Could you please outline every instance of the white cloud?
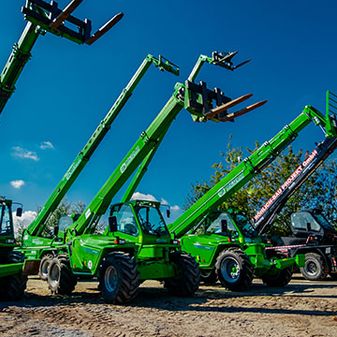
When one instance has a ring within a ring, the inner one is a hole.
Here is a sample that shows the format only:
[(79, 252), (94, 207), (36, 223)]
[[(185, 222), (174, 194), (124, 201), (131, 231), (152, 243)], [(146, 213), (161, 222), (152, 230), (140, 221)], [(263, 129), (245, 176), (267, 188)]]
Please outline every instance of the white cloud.
[[(183, 211), (179, 205), (176, 205), (170, 206), (170, 204), (166, 199), (162, 198), (161, 197), (160, 202), (164, 207), (162, 208), (162, 212), (165, 217), (165, 213), (166, 215), (165, 207), (169, 206), (169, 207), (171, 211), (171, 216), (168, 218), (164, 217), (168, 223), (170, 223), (177, 219), (183, 212)], [(135, 192), (132, 196), (131, 200), (141, 200), (158, 201), (158, 200), (154, 195), (150, 194), (146, 194), (139, 192)]]
[(13, 188), (18, 189), (19, 189), (25, 185), (25, 181), (20, 179), (16, 180), (10, 181), (10, 184)]
[[(136, 192), (132, 195), (131, 199), (134, 200), (145, 200), (154, 201), (158, 201), (158, 200), (154, 195), (150, 194), (145, 194), (140, 192)], [(167, 200), (163, 198), (161, 198), (160, 203), (165, 206), (170, 206), (170, 208), (172, 211), (177, 212), (181, 210), (180, 206), (176, 205), (171, 206)]]
[(40, 148), (40, 149), (45, 150), (49, 149), (53, 149), (55, 148), (51, 141), (43, 141), (42, 143), (41, 141)]
[(16, 212), (13, 212), (13, 218), (14, 228), (16, 235), (20, 229), (28, 228), (26, 227), (36, 218), (37, 214), (37, 212), (28, 210), (29, 211), (24, 211), (21, 217), (17, 217), (16, 214)]
[(160, 201), (162, 205), (166, 205), (164, 206), (169, 205), (168, 201), (166, 199), (162, 198), (161, 197), (161, 201)]
[(17, 158), (24, 159), (29, 159), (34, 161), (38, 161), (39, 159), (39, 158), (36, 152), (25, 149), (19, 146), (14, 146), (12, 149), (12, 156)]
[(140, 192), (136, 192), (132, 195), (131, 200), (143, 200), (154, 201), (158, 201), (153, 195), (149, 194), (144, 194)]

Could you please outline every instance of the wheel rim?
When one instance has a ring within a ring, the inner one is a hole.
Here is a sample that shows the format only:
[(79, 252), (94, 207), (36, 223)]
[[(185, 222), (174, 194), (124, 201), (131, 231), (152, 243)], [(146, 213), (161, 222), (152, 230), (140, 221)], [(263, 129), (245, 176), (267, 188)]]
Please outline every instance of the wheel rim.
[(49, 283), (53, 289), (56, 289), (58, 287), (60, 276), (60, 270), (58, 265), (56, 264), (55, 264), (50, 267), (52, 268), (49, 268)]
[(50, 264), (51, 261), (49, 260), (45, 260), (41, 267), (41, 272), (42, 276), (47, 277), (48, 275), (48, 268)]
[(115, 292), (117, 287), (118, 281), (118, 274), (116, 268), (113, 266), (108, 266), (105, 272), (104, 277), (104, 281), (105, 287), (109, 293), (111, 293)]
[(228, 258), (224, 259), (221, 265), (221, 272), (222, 276), (226, 282), (230, 283), (234, 283), (238, 281), (240, 277), (240, 268), (239, 264), (237, 260), (231, 257), (226, 257)]
[(313, 276), (317, 275), (318, 271), (318, 268), (315, 262), (313, 261), (308, 261), (306, 265), (306, 269), (307, 273), (308, 274), (312, 276)]

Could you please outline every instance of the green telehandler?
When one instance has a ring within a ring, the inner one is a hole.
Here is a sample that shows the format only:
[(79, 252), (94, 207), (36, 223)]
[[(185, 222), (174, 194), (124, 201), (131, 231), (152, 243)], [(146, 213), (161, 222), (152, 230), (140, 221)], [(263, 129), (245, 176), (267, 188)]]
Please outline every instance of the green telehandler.
[(203, 280), (207, 283), (212, 283), (218, 278), (223, 286), (234, 291), (248, 288), (251, 284), (254, 275), (261, 278), (268, 286), (285, 286), (291, 279), (293, 266), (295, 262), (301, 268), (304, 264), (304, 255), (300, 254), (287, 258), (278, 250), (272, 248), (270, 244), (263, 243), (261, 239), (256, 237), (254, 228), (248, 219), (235, 212), (229, 213), (221, 213), (216, 208), (242, 187), (275, 159), (282, 150), (297, 138), (299, 132), (312, 122), (323, 129), (327, 137), (336, 137), (336, 116), (327, 112), (325, 116), (311, 106), (306, 106), (302, 112), (289, 124), (284, 127), (281, 131), (246, 158), (192, 205), (177, 219), (168, 227), (170, 232), (174, 233), (174, 237), (180, 240), (182, 250), (194, 256), (199, 264)]
[[(27, 0), (22, 10), (25, 18), (28, 22), (18, 42), (13, 47), (13, 49), (0, 75), (0, 115), (15, 89), (15, 85), (25, 65), (31, 56), (31, 51), (38, 37), (48, 32), (58, 36), (64, 37), (72, 41), (80, 44), (85, 43), (90, 45), (96, 41), (115, 25), (122, 17), (122, 13), (117, 14), (94, 34), (91, 33), (91, 21), (87, 19), (82, 21), (72, 15), (72, 12), (81, 4), (82, 0), (72, 0), (62, 11), (58, 6), (57, 2), (54, 1), (49, 4), (45, 1), (39, 0)], [(17, 246), (15, 243), (13, 221), (11, 211), (12, 201), (1, 196), (0, 201), (1, 210), (0, 235), (0, 299), (17, 299), (23, 295), (26, 284), (26, 276), (22, 274), (23, 262), (23, 256), (19, 251), (13, 250)], [(18, 208), (17, 215), (22, 214), (22, 208)]]
[(190, 255), (182, 253), (178, 242), (170, 235), (159, 209), (159, 203), (139, 200), (118, 204), (111, 209), (113, 213), (109, 218), (109, 223), (104, 233), (95, 233), (100, 219), (105, 213), (113, 198), (137, 169), (132, 185), (126, 192), (131, 195), (164, 136), (180, 111), (184, 108), (190, 113), (195, 121), (229, 121), (263, 104), (259, 102), (236, 112), (228, 112), (229, 108), (249, 98), (252, 95), (246, 95), (234, 100), (224, 95), (220, 89), (209, 90), (204, 82), (197, 85), (194, 81), (203, 63), (218, 65), (226, 69), (233, 70), (238, 67), (233, 65), (232, 59), (236, 53), (225, 54), (214, 52), (211, 57), (200, 56), (186, 83), (177, 83), (172, 95), (149, 127), (145, 130), (83, 212), (72, 221), (68, 218), (63, 219), (55, 229), (53, 238), (45, 240), (41, 235), (47, 224), (38, 219), (29, 226), (24, 234), (22, 250), (27, 258), (26, 264), (31, 273), (36, 272), (44, 256), (48, 261), (47, 275), (49, 287), (54, 293), (71, 294), (78, 278), (98, 278), (103, 298), (110, 303), (124, 303), (133, 299), (137, 292), (139, 283), (148, 279), (164, 281), (165, 286), (173, 293), (179, 295), (192, 295), (199, 286), (199, 272), (196, 262)]
[[(13, 202), (10, 200), (0, 196), (0, 300), (14, 300), (19, 299), (23, 295), (26, 285), (27, 277), (23, 274), (24, 256), (19, 252), (13, 250), (17, 245), (15, 240), (12, 210)], [(22, 206), (20, 203), (19, 206), (16, 210), (16, 216), (20, 217), (22, 214)]]
[(96, 33), (92, 34), (92, 26), (91, 21), (87, 19), (81, 20), (72, 15), (73, 12), (84, 0), (72, 0), (63, 10), (59, 8), (56, 1), (48, 2), (41, 0), (26, 0), (25, 4), (22, 8), (22, 12), (28, 22), (18, 42), (14, 44), (13, 49), (0, 75), (0, 115), (9, 99), (15, 90), (15, 85), (25, 65), (31, 57), (31, 52), (34, 45), (40, 35), (44, 35), (48, 32), (55, 35), (63, 37), (73, 42), (80, 44), (92, 44), (105, 34), (109, 30), (124, 16), (121, 12), (117, 14), (100, 28)]
[[(47, 226), (50, 217), (59, 205), (66, 194), (69, 190), (76, 179), (85, 167), (96, 150), (107, 134), (118, 115), (132, 95), (134, 91), (152, 64), (161, 71), (166, 71), (179, 76), (179, 68), (171, 62), (162, 56), (156, 57), (148, 53), (126, 86), (122, 91), (114, 103), (82, 149), (78, 154), (58, 184), (37, 216), (29, 226), (25, 234), (25, 238), (28, 236), (32, 238), (33, 244), (41, 246), (41, 254), (38, 254), (39, 260), (38, 274), (42, 280), (46, 280), (48, 265), (51, 255), (43, 247), (49, 248), (54, 244), (58, 244), (54, 236), (45, 236), (44, 230)], [(28, 274), (36, 272), (26, 265), (25, 270)], [(27, 241), (23, 241), (23, 246), (26, 250)], [(40, 230), (41, 226), (44, 229)]]
[[(318, 143), (314, 149), (293, 172), (289, 175), (275, 192), (256, 213), (252, 220), (255, 231), (258, 236), (263, 236), (265, 240), (274, 243), (272, 249), (276, 249), (282, 252), (291, 248), (291, 255), (305, 254), (305, 264), (300, 270), (305, 279), (313, 281), (324, 279), (328, 274), (332, 279), (337, 279), (337, 231), (333, 224), (329, 222), (320, 209), (305, 209), (289, 214), (289, 221), (287, 224), (291, 234), (287, 236), (268, 235), (269, 230), (273, 227), (275, 219), (280, 212), (292, 196), (319, 167), (335, 153), (337, 146), (337, 132), (336, 125), (331, 123), (330, 127), (326, 128), (324, 140)], [(326, 93), (326, 114), (334, 116), (337, 112), (336, 104), (337, 102), (337, 96), (328, 90)]]
[[(25, 65), (31, 57), (31, 51), (39, 36), (49, 32), (55, 35), (60, 36), (77, 43), (81, 44), (85, 43), (90, 45), (96, 41), (101, 37), (109, 30), (123, 17), (122, 13), (117, 14), (103, 26), (93, 35), (91, 31), (91, 21), (87, 19), (81, 20), (72, 15), (73, 11), (82, 3), (82, 0), (72, 0), (63, 10), (59, 8), (57, 2), (54, 1), (50, 3), (40, 0), (27, 0), (25, 4), (22, 8), (22, 12), (28, 22), (18, 42), (13, 47), (13, 49), (0, 75), (0, 115), (9, 99), (15, 90), (15, 85)], [(26, 284), (26, 277), (22, 272), (22, 268), (24, 267), (23, 256), (20, 252), (13, 249), (17, 246), (15, 243), (13, 221), (11, 211), (12, 201), (1, 197), (0, 202), (2, 216), (1, 220), (0, 247), (0, 299), (17, 299), (23, 295)], [(22, 214), (22, 208), (18, 208), (17, 215)]]

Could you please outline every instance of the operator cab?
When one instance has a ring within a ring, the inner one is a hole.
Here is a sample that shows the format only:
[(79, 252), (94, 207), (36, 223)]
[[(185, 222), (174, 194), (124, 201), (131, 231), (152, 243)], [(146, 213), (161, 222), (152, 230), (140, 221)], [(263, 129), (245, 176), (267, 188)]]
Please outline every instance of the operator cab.
[(327, 239), (330, 243), (332, 238), (333, 241), (337, 241), (337, 232), (335, 228), (331, 225), (327, 219), (320, 210), (315, 209), (310, 211), (302, 211), (291, 214), (291, 229), (294, 235), (298, 238), (307, 238), (310, 236), (314, 236), (320, 239), (323, 244)]
[(232, 211), (226, 212), (222, 212), (214, 212), (204, 217), (188, 234), (196, 234), (198, 235), (203, 234), (210, 235), (215, 234), (227, 237), (232, 240), (236, 240), (244, 237), (246, 242), (256, 238), (256, 232), (250, 221), (246, 216), (241, 213)]
[(12, 218), (11, 205), (7, 203), (4, 200), (0, 202), (0, 208), (1, 212), (0, 217), (0, 235), (3, 236), (14, 236), (13, 220)]
[(58, 222), (54, 227), (53, 232), (53, 236), (56, 240), (57, 241), (64, 241), (67, 228), (71, 226), (77, 220), (79, 216), (79, 214), (74, 213), (70, 215), (64, 215), (59, 218)]
[(110, 209), (109, 224), (109, 232), (117, 232), (125, 234), (128, 236), (139, 237), (140, 235), (152, 242), (158, 242), (158, 237), (170, 237), (170, 234), (168, 230), (163, 217), (160, 211), (160, 202), (138, 200), (134, 200), (129, 202), (112, 205)]
[[(14, 237), (14, 228), (12, 210), (12, 201), (0, 197), (0, 238), (2, 237), (6, 237), (6, 243), (11, 244), (15, 242)], [(22, 214), (22, 207), (18, 207), (16, 211), (16, 216), (21, 218)]]
[(256, 239), (258, 236), (257, 232), (254, 227), (251, 221), (247, 216), (242, 213), (238, 212), (233, 212), (232, 215), (233, 220), (243, 234), (247, 242), (247, 239)]
[(238, 234), (235, 227), (232, 219), (229, 214), (225, 213), (214, 213), (207, 216), (199, 223), (198, 228), (196, 228), (194, 232), (198, 232), (200, 235), (203, 231), (205, 234), (216, 234), (224, 236), (237, 236)]

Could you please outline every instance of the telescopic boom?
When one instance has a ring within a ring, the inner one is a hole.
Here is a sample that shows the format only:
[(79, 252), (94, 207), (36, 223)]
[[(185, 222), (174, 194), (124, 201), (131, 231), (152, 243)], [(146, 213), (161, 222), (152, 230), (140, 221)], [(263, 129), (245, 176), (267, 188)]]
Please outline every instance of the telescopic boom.
[(0, 75), (0, 115), (9, 99), (15, 90), (15, 85), (25, 65), (31, 57), (31, 52), (34, 45), (40, 35), (46, 34), (46, 32), (69, 39), (73, 42), (81, 44), (85, 43), (90, 45), (101, 37), (109, 30), (123, 17), (123, 13), (118, 13), (101, 28), (96, 33), (92, 34), (91, 29), (91, 21), (87, 19), (81, 20), (72, 15), (73, 12), (84, 0), (72, 0), (63, 10), (59, 8), (57, 2), (53, 1), (51, 3), (41, 0), (27, 0), (25, 4), (22, 8), (22, 12), (28, 21), (18, 42), (14, 44), (13, 49)]
[(146, 57), (127, 85), (122, 91), (120, 95), (110, 109), (105, 117), (98, 126), (86, 144), (77, 156), (43, 207), (34, 221), (28, 226), (27, 230), (30, 235), (39, 235), (44, 229), (48, 219), (55, 210), (76, 179), (90, 159), (93, 154), (108, 132), (113, 122), (116, 118), (151, 65), (152, 64), (160, 70), (163, 71), (167, 71), (175, 75), (179, 75), (179, 68), (168, 60), (161, 56), (157, 58), (149, 54)]
[(327, 97), (326, 114), (331, 117), (326, 120), (330, 121), (326, 124), (325, 131), (326, 138), (318, 144), (311, 154), (307, 156), (304, 160), (286, 180), (274, 194), (255, 215), (252, 221), (257, 232), (260, 235), (268, 231), (274, 220), (277, 215), (290, 198), (302, 185), (320, 166), (323, 162), (329, 158), (332, 153), (336, 150), (337, 144), (337, 133), (335, 116), (337, 111), (337, 97), (329, 91), (327, 91)]
[[(211, 90), (207, 88), (206, 83), (202, 82), (199, 85), (188, 80), (184, 83), (177, 83), (173, 94), (148, 128), (141, 134), (139, 138), (120, 163), (84, 211), (76, 222), (67, 229), (67, 238), (87, 233), (94, 229), (101, 215), (105, 213), (113, 198), (135, 171), (139, 168), (132, 182), (123, 199), (127, 200), (129, 198), (142, 177), (157, 148), (174, 120), (180, 111), (184, 108), (191, 113), (192, 117), (195, 121), (206, 121), (208, 112), (215, 107), (219, 107), (233, 100), (224, 95), (220, 89)], [(200, 60), (203, 60), (202, 64), (206, 63), (218, 65), (227, 68), (220, 62), (218, 57), (224, 54), (213, 52), (212, 57), (200, 56), (197, 62), (198, 67), (194, 67), (189, 78), (194, 80), (200, 69)], [(222, 111), (221, 115), (213, 116), (212, 120), (219, 121), (226, 120), (226, 115), (229, 111)]]
[(180, 237), (187, 233), (199, 220), (220, 205), (253, 178), (276, 158), (282, 150), (296, 139), (300, 131), (302, 130), (311, 122), (322, 127), (326, 134), (336, 135), (336, 116), (328, 114), (325, 116), (311, 106), (306, 106), (300, 115), (288, 125), (287, 125), (277, 134), (271, 140), (266, 142), (238, 165), (199, 199), (177, 219), (173, 223), (169, 225), (169, 230), (174, 233), (176, 237)]

